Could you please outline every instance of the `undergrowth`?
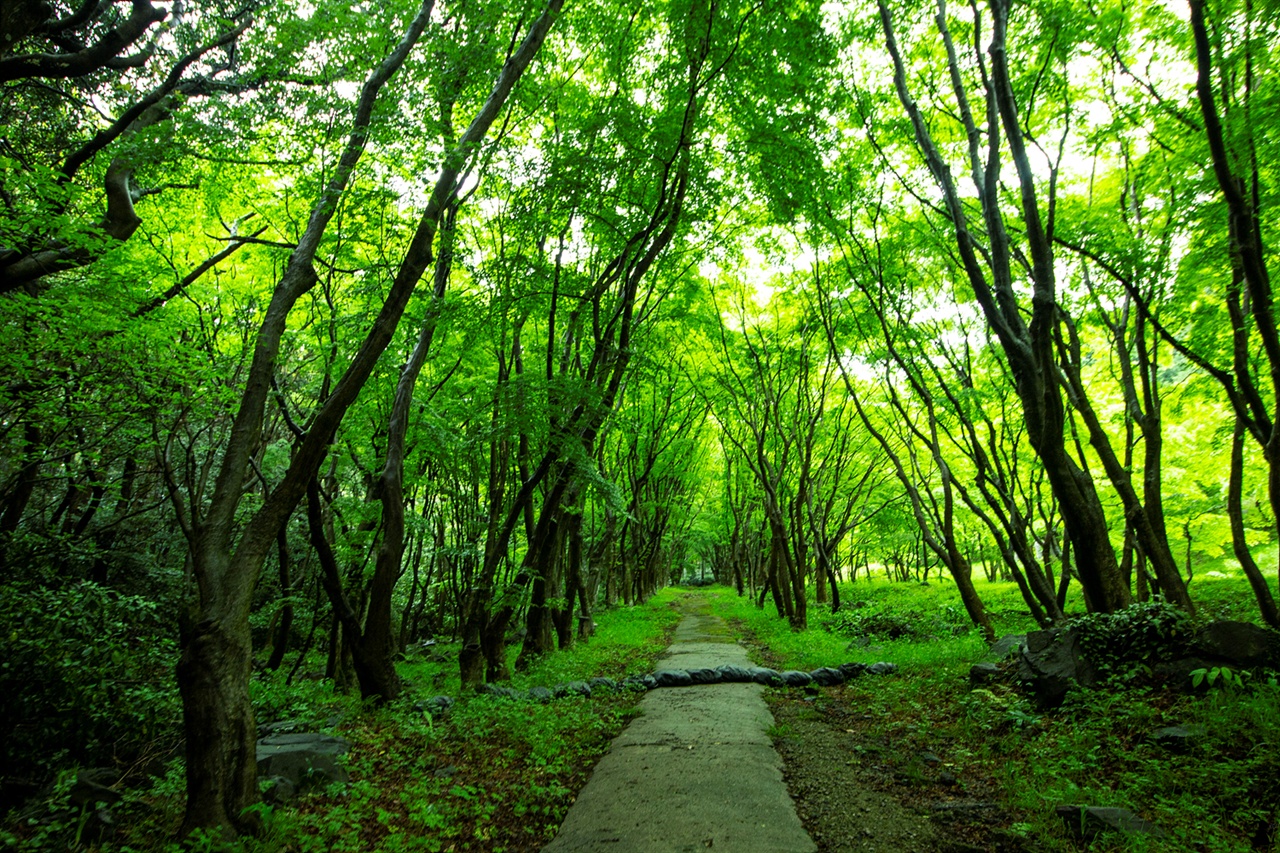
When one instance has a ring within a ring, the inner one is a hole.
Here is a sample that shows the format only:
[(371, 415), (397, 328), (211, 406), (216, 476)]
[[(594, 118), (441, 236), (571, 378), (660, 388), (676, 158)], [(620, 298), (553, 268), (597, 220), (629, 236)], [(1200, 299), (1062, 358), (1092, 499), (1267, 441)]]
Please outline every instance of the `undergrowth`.
[[(846, 661), (890, 660), (901, 667), (895, 677), (859, 679), (826, 691), (813, 708), (831, 727), (850, 733), (883, 770), (872, 776), (875, 784), (926, 811), (941, 802), (994, 802), (1001, 807), (966, 825), (963, 820), (948, 826), (976, 848), (1059, 853), (1080, 849), (1055, 811), (1056, 805), (1083, 804), (1125, 808), (1159, 825), (1165, 836), (1102, 834), (1088, 850), (1168, 853), (1201, 850), (1229, 853), (1277, 849), (1275, 791), (1280, 785), (1280, 687), (1267, 675), (1221, 679), (1192, 693), (1119, 679), (1095, 689), (1073, 691), (1062, 708), (1042, 713), (1010, 682), (970, 688), (967, 670), (987, 653), (977, 629), (950, 630), (949, 610), (960, 605), (952, 584), (916, 585), (860, 582), (841, 589), (850, 616), (830, 615), (811, 606), (809, 631), (796, 633), (767, 605), (763, 610), (723, 589), (712, 592), (750, 638), (756, 656), (770, 666), (805, 669)], [(1121, 618), (1091, 616), (1080, 621), (1094, 640), (1113, 649), (1180, 644), (1193, 625), (1187, 617), (1160, 604), (1148, 604)], [(1200, 576), (1190, 585), (1201, 618), (1257, 619), (1251, 592), (1242, 578)], [(979, 583), (979, 590), (1001, 634), (1036, 630), (1014, 585)], [(910, 631), (879, 630), (882, 616), (912, 626)], [(937, 767), (922, 769), (915, 757), (924, 753), (940, 757)], [(1174, 726), (1191, 736), (1162, 739), (1156, 733)], [(780, 691), (772, 701), (796, 701)]]
[[(459, 696), (455, 651), (446, 645), (429, 655), (415, 654), (399, 665), (406, 688), (404, 697), (383, 707), (364, 707), (357, 696), (336, 692), (329, 683), (304, 678), (287, 685), (283, 673), (257, 673), (251, 689), (259, 723), (286, 721), (340, 735), (353, 744), (344, 761), (352, 782), (306, 793), (286, 805), (258, 807), (267, 831), (260, 837), (227, 845), (196, 836), (180, 846), (175, 838), (183, 805), (183, 769), (181, 759), (171, 760), (160, 776), (143, 785), (123, 786), (123, 799), (105, 812), (112, 822), (106, 827), (98, 818), (100, 803), (73, 803), (76, 771), (65, 771), (51, 787), (0, 827), (0, 848), (18, 851), (85, 850), (118, 853), (131, 851), (238, 850), (248, 853), (362, 851), (535, 851), (550, 840), (593, 765), (634, 712), (635, 695), (562, 699), (544, 704), (486, 696)], [(515, 687), (650, 672), (680, 615), (673, 605), (684, 593), (669, 589), (642, 605), (598, 612), (595, 636), (537, 662), (511, 681)], [(414, 703), (439, 692), (459, 699), (447, 715), (435, 720)]]

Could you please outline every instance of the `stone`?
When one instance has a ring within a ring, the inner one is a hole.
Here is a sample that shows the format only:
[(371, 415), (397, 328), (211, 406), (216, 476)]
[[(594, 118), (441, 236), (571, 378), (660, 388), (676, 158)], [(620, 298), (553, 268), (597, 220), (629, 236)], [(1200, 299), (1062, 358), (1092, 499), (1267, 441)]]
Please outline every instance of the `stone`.
[(1030, 687), (1040, 710), (1061, 706), (1068, 691), (1077, 686), (1092, 686), (1097, 680), (1096, 669), (1083, 655), (1080, 646), (1080, 631), (1069, 627), (1032, 632), (1027, 635), (1027, 643), (1020, 653), (1018, 672), (1019, 679)]
[(574, 695), (586, 698), (590, 698), (593, 694), (592, 688), (588, 683), (581, 681), (571, 681), (566, 684), (569, 695)]
[(501, 698), (516, 699), (521, 698), (519, 692), (512, 688), (490, 683), (486, 683), (479, 686), (477, 693), (483, 696), (493, 696)]
[(1152, 742), (1174, 751), (1183, 751), (1204, 737), (1207, 733), (1206, 727), (1194, 724), (1187, 726), (1176, 725), (1162, 728), (1152, 733), (1149, 738)]
[(1165, 682), (1170, 682), (1182, 690), (1189, 691), (1193, 689), (1191, 673), (1196, 670), (1210, 668), (1212, 664), (1200, 658), (1194, 656), (1156, 663), (1152, 668), (1152, 674), (1155, 679)]
[(687, 671), (681, 670), (659, 670), (653, 676), (659, 687), (678, 687), (689, 686), (693, 684), (692, 679)]
[(778, 671), (770, 668), (753, 668), (752, 673), (753, 680), (757, 683), (767, 686), (782, 686), (782, 682)]
[(443, 695), (439, 695), (417, 702), (414, 706), (417, 711), (424, 713), (428, 713), (434, 718), (438, 718), (447, 715), (449, 711), (455, 704), (455, 700), (451, 697)]
[(987, 657), (993, 660), (1002, 660), (1018, 653), (1027, 643), (1027, 634), (1008, 634), (996, 640), (988, 650)]
[(732, 665), (723, 665), (716, 668), (721, 683), (749, 683), (753, 681), (753, 677), (751, 671), (744, 667)]
[(550, 701), (553, 697), (551, 690), (545, 687), (539, 686), (530, 687), (527, 693), (528, 699), (536, 702), (545, 703)]
[(287, 777), (277, 775), (266, 779), (262, 795), (265, 802), (272, 804), (284, 804), (293, 800), (297, 795), (297, 785)]
[(720, 682), (719, 674), (714, 669), (706, 668), (689, 670), (688, 673), (693, 684), (703, 685), (706, 684), (716, 684)]
[(1205, 625), (1196, 632), (1194, 645), (1203, 655), (1243, 668), (1280, 665), (1280, 634), (1247, 622), (1233, 621), (1217, 621)]
[(264, 737), (279, 734), (293, 733), (305, 730), (306, 726), (300, 721), (296, 720), (285, 720), (281, 721), (260, 724), (258, 727), (258, 733), (259, 737)]
[(119, 802), (124, 795), (108, 786), (116, 780), (117, 773), (112, 768), (92, 768), (78, 771), (76, 780), (69, 794), (70, 802), (78, 806), (91, 806), (98, 803), (111, 805)]
[(804, 687), (811, 683), (812, 679), (809, 673), (797, 670), (788, 670), (780, 673), (779, 677), (786, 686), (793, 687)]
[(986, 685), (998, 680), (1002, 673), (1002, 670), (999, 665), (989, 662), (980, 662), (970, 667), (969, 674), (969, 680), (971, 687), (978, 687)]
[(850, 663), (840, 664), (837, 668), (844, 676), (846, 680), (850, 680), (863, 674), (867, 670), (867, 665), (862, 663)]
[(1162, 839), (1166, 834), (1160, 827), (1139, 817), (1131, 811), (1121, 808), (1066, 804), (1057, 806), (1056, 812), (1063, 821), (1070, 833), (1079, 840), (1090, 841), (1102, 832), (1113, 831), (1128, 835), (1143, 834)]
[(620, 688), (627, 691), (634, 692), (644, 692), (651, 689), (656, 686), (652, 676), (643, 676), (634, 675), (625, 677), (620, 683)]
[(871, 664), (866, 669), (867, 673), (873, 675), (886, 675), (895, 673), (899, 669), (895, 663), (881, 661)]
[(265, 778), (278, 776), (288, 780), (298, 792), (311, 785), (322, 785), (333, 782), (350, 782), (350, 776), (336, 760), (350, 749), (350, 743), (343, 738), (313, 733), (276, 735), (260, 739), (256, 745), (256, 756), (259, 776)]
[(610, 693), (617, 692), (619, 688), (617, 682), (611, 678), (603, 677), (595, 677), (587, 681), (593, 694)]
[(823, 667), (814, 670), (809, 673), (813, 682), (824, 687), (836, 686), (845, 683), (846, 677), (840, 669), (832, 667)]

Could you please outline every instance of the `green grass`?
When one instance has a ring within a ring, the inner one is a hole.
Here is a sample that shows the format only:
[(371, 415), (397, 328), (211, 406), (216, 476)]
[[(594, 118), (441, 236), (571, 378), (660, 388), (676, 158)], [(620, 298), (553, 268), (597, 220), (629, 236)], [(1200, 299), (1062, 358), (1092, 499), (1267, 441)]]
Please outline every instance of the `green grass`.
[[(563, 699), (544, 704), (485, 696), (459, 696), (455, 647), (444, 646), (444, 660), (432, 661), (418, 655), (400, 665), (406, 696), (384, 707), (365, 707), (355, 695), (336, 692), (328, 682), (302, 680), (286, 686), (281, 674), (258, 674), (251, 689), (259, 721), (329, 722), (325, 727), (354, 744), (344, 762), (353, 781), (305, 794), (287, 806), (261, 808), (268, 832), (226, 848), (195, 839), (189, 849), (236, 849), (251, 853), (327, 853), (331, 851), (505, 851), (538, 849), (549, 841), (596, 760), (634, 712), (635, 695)], [(122, 834), (109, 843), (91, 843), (80, 829), (89, 812), (69, 804), (75, 773), (64, 774), (56, 788), (25, 817), (12, 814), (0, 830), (0, 847), (22, 851), (70, 849), (115, 853), (181, 850), (174, 839), (183, 807), (183, 767), (176, 759), (161, 780), (127, 792), (124, 803), (112, 809)], [(539, 660), (510, 683), (517, 688), (604, 676), (650, 673), (680, 615), (674, 604), (687, 593), (668, 589), (641, 606), (598, 611), (595, 637)], [(414, 709), (413, 702), (441, 692), (459, 699), (447, 718), (437, 721)]]
[[(1059, 853), (1077, 849), (1053, 810), (1057, 804), (1078, 803), (1124, 807), (1160, 825), (1168, 838), (1102, 836), (1089, 850), (1164, 853), (1200, 850), (1240, 853), (1254, 850), (1252, 836), (1277, 816), (1274, 792), (1280, 788), (1280, 690), (1267, 675), (1255, 675), (1244, 688), (1208, 689), (1192, 695), (1135, 682), (1073, 692), (1063, 708), (1041, 713), (1010, 683), (971, 690), (966, 674), (987, 649), (978, 632), (968, 625), (953, 583), (934, 581), (928, 586), (879, 580), (842, 586), (842, 604), (858, 617), (845, 617), (845, 626), (884, 625), (877, 617), (888, 614), (916, 628), (919, 636), (891, 639), (874, 633), (857, 640), (825, 629), (831, 615), (810, 605), (810, 629), (793, 633), (768, 601), (763, 609), (723, 588), (710, 591), (720, 608), (753, 638), (754, 653), (762, 662), (775, 667), (806, 669), (848, 661), (890, 660), (902, 667), (895, 677), (859, 679), (829, 691), (814, 708), (834, 726), (856, 726), (859, 737), (877, 748), (877, 761), (889, 764), (927, 750), (939, 755), (960, 780), (958, 789), (921, 789), (921, 779), (900, 785), (901, 796), (997, 800), (1009, 806), (1009, 821), (983, 831), (1017, 837), (1031, 850)], [(1238, 570), (1221, 562), (1200, 569), (1190, 588), (1202, 620), (1225, 618), (1259, 621), (1252, 592)], [(1014, 584), (977, 582), (998, 634), (1036, 630)], [(1151, 742), (1152, 732), (1169, 725), (1203, 726), (1205, 735), (1181, 753)], [(1228, 575), (1220, 578), (1206, 576), (1211, 569)]]

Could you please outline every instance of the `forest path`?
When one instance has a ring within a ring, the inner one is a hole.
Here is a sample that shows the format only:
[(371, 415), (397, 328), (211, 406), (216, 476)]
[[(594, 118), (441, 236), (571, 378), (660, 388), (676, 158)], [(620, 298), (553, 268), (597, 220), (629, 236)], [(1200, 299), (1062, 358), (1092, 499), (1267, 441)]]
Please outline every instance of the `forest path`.
[[(620, 853), (721, 850), (760, 853), (810, 853), (818, 849), (801, 825), (781, 774), (782, 764), (767, 732), (774, 720), (762, 697), (763, 687), (756, 684), (721, 684), (650, 690), (639, 704), (641, 714), (616, 738), (574, 803), (553, 842), (543, 852), (609, 851)], [(658, 668), (688, 670), (726, 665), (751, 666), (745, 647), (738, 644), (725, 621), (712, 613), (708, 600), (694, 594), (681, 604), (686, 614)]]

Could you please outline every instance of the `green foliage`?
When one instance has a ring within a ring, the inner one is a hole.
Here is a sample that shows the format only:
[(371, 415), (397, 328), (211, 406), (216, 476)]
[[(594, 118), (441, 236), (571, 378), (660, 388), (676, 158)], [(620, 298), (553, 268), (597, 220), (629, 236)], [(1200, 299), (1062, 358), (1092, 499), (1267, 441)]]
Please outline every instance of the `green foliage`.
[(1143, 666), (1145, 662), (1179, 657), (1191, 635), (1192, 621), (1185, 612), (1164, 601), (1153, 600), (1135, 604), (1111, 614), (1097, 613), (1078, 618), (1071, 623), (1081, 630), (1081, 646), (1089, 660), (1095, 664), (1103, 675), (1121, 675), (1125, 670)]
[(1230, 692), (1243, 689), (1251, 679), (1251, 673), (1247, 671), (1238, 671), (1226, 666), (1215, 666), (1192, 670), (1191, 675), (1192, 686), (1196, 688), (1203, 686), (1207, 689), (1216, 687), (1225, 691)]
[[(873, 656), (901, 665), (895, 678), (863, 678), (825, 692), (813, 706), (819, 719), (852, 737), (855, 754), (875, 753), (876, 763), (911, 789), (905, 796), (919, 798), (919, 785), (931, 783), (910, 763), (922, 750), (936, 754), (957, 779), (958, 787), (932, 788), (930, 795), (942, 799), (963, 795), (1004, 804), (1016, 835), (1033, 839), (1042, 853), (1065, 853), (1077, 849), (1052, 808), (1058, 803), (1086, 803), (1127, 808), (1156, 823), (1168, 834), (1165, 839), (1109, 837), (1093, 846), (1110, 850), (1173, 853), (1199, 848), (1232, 853), (1250, 853), (1254, 836), (1275, 818), (1273, 792), (1280, 778), (1280, 687), (1255, 680), (1247, 690), (1209, 689), (1192, 694), (1114, 683), (1103, 689), (1072, 692), (1062, 708), (1040, 713), (1012, 684), (998, 683), (971, 690), (967, 668), (985, 653), (985, 644), (975, 638), (887, 641)], [(823, 629), (794, 634), (779, 619), (743, 619), (754, 636), (753, 646), (771, 666), (805, 668), (816, 662), (809, 649), (830, 649), (834, 637)], [(1093, 630), (1120, 646), (1161, 638), (1176, 643), (1185, 627), (1184, 620), (1155, 605), (1124, 621), (1098, 620)], [(899, 594), (908, 608), (925, 612), (946, 602), (952, 593), (945, 587), (878, 583), (855, 593), (876, 602)], [(1187, 743), (1170, 745), (1155, 739), (1157, 730), (1178, 725), (1194, 733)], [(725, 602), (736, 616), (745, 617), (754, 606)], [(1013, 602), (997, 584), (989, 598)], [(1249, 596), (1247, 585), (1235, 579), (1235, 596)], [(867, 649), (853, 652), (866, 661)]]
[(890, 600), (887, 599), (869, 607), (869, 602), (855, 601), (849, 606), (823, 618), (821, 624), (825, 630), (852, 638), (873, 637), (891, 640), (904, 638), (915, 639), (928, 639), (936, 636), (959, 635), (969, 631), (973, 626), (964, 611), (953, 604), (941, 604), (931, 613), (893, 607)]
[(0, 663), (0, 715), (13, 725), (0, 758), (9, 773), (39, 778), (51, 768), (131, 762), (152, 751), (166, 751), (176, 735), (179, 709), (172, 671), (177, 649), (166, 614), (151, 599), (126, 595), (86, 582), (55, 589), (36, 585), (0, 584), (0, 620), (4, 625), (5, 652)]

